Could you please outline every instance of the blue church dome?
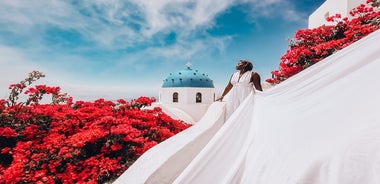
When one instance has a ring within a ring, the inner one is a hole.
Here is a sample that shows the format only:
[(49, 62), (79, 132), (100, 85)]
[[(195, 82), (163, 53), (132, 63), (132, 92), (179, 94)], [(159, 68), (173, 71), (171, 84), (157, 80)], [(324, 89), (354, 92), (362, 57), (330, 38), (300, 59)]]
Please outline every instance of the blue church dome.
[(174, 73), (170, 73), (168, 77), (163, 81), (162, 88), (179, 87), (188, 87), (207, 88), (214, 88), (214, 86), (213, 82), (207, 75), (203, 73), (199, 73), (198, 70), (194, 70), (190, 68), (189, 64), (188, 64), (186, 69), (184, 69)]

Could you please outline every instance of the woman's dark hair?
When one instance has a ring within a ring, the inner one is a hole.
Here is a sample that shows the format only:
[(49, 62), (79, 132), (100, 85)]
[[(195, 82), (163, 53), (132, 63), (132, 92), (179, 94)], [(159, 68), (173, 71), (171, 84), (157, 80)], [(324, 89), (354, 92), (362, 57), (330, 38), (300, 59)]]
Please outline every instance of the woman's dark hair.
[(251, 71), (253, 69), (253, 65), (250, 61), (246, 60), (240, 60), (241, 63), (242, 61), (244, 68), (244, 70), (247, 71)]

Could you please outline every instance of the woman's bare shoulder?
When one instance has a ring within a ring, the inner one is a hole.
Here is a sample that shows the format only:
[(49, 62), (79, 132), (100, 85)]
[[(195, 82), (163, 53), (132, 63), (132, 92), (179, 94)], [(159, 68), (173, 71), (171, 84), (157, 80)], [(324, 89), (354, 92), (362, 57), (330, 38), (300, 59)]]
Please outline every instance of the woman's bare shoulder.
[(260, 77), (260, 76), (257, 72), (253, 72), (252, 70), (252, 77)]

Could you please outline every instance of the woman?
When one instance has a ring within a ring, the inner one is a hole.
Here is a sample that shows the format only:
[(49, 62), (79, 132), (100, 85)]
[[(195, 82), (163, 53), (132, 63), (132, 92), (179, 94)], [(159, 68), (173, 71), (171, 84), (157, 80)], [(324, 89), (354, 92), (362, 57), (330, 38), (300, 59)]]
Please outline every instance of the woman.
[(252, 63), (246, 60), (241, 60), (237, 63), (236, 68), (237, 72), (233, 73), (230, 78), (228, 85), (225, 88), (223, 92), (221, 97), (216, 100), (221, 102), (227, 93), (229, 96), (227, 102), (227, 117), (229, 117), (238, 107), (250, 93), (254, 91), (254, 89), (262, 91), (261, 81), (260, 76), (257, 72), (252, 72), (253, 67)]

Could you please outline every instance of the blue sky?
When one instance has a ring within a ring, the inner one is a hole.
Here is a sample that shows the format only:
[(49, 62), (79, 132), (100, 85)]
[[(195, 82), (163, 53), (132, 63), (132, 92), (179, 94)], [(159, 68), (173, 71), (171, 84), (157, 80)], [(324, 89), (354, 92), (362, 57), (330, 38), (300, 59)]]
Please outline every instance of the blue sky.
[(9, 93), (8, 86), (25, 78), (30, 71), (35, 70), (43, 72), (46, 76), (37, 83), (59, 86), (76, 100), (93, 100), (99, 98), (113, 99), (124, 98), (135, 98), (141, 96), (157, 96), (163, 80), (169, 73), (184, 69), (187, 62), (192, 62), (192, 68), (207, 74), (214, 82), (216, 88), (221, 92), (227, 83), (236, 63), (240, 59), (247, 59), (254, 62), (254, 70), (260, 74), (263, 81), (271, 76), (270, 72), (276, 69), (281, 57), (288, 48), (287, 39), (293, 37), (296, 30), (307, 28), (308, 16), (322, 4), (325, 0), (201, 0), (89, 0), (51, 0), (47, 1), (35, 0), (1, 0), (0, 5), (0, 64), (1, 68), (0, 87), (0, 98), (7, 98)]

